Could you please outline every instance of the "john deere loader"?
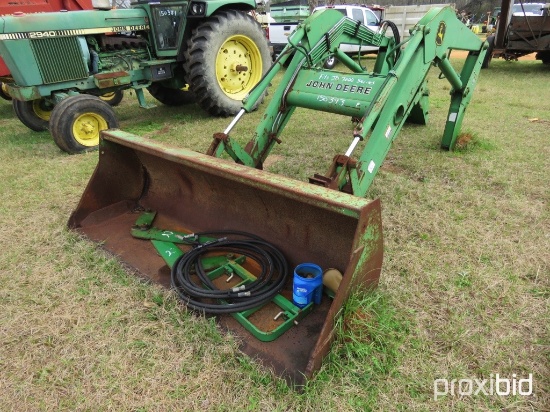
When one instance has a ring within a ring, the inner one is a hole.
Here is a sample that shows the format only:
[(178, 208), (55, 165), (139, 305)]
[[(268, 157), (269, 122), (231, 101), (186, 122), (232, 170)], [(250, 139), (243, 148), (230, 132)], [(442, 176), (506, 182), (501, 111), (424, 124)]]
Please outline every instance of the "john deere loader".
[[(165, 145), (118, 130), (103, 131), (97, 166), (68, 225), (94, 241), (141, 274), (172, 289), (189, 309), (216, 316), (221, 326), (240, 337), (242, 350), (297, 385), (315, 373), (329, 349), (335, 333), (335, 324), (352, 290), (374, 287), (380, 278), (383, 254), (383, 239), (380, 200), (364, 198), (392, 143), (406, 121), (426, 124), (429, 99), (427, 76), (431, 67), (437, 67), (451, 86), (450, 103), (441, 147), (448, 151), (454, 147), (466, 109), (476, 85), (487, 45), (460, 22), (451, 8), (434, 8), (412, 29), (410, 37), (401, 43), (396, 26), (388, 21), (376, 32), (332, 10), (316, 12), (299, 26), (275, 64), (245, 100), (241, 110), (224, 131), (216, 132), (206, 154)], [(355, 118), (357, 122), (346, 153), (336, 154), (326, 173), (317, 173), (307, 183), (261, 170), (274, 145), (284, 143), (284, 139), (312, 139), (305, 124), (299, 136), (282, 134), (298, 107)], [(239, 120), (255, 108), (278, 71), (284, 71), (252, 138), (244, 145), (236, 132)], [(372, 68), (340, 51), (340, 43), (379, 47), (379, 52)], [(453, 49), (469, 52), (459, 73), (448, 58)], [(323, 67), (325, 59), (336, 55), (340, 70), (328, 70)]]
[(100, 130), (119, 127), (114, 111), (104, 100), (106, 95), (128, 89), (134, 89), (141, 107), (150, 107), (145, 98), (144, 89), (165, 105), (180, 105), (196, 102), (211, 115), (226, 116), (237, 113), (244, 98), (260, 80), (271, 64), (271, 58), (264, 30), (247, 12), (256, 8), (255, 0), (134, 0), (131, 9), (112, 9), (30, 14), (20, 13), (0, 17), (0, 53), (14, 78), (5, 80), (8, 94), (12, 97), (15, 112), (23, 124), (36, 131), (49, 129), (55, 142), (65, 152), (77, 153), (97, 148)]

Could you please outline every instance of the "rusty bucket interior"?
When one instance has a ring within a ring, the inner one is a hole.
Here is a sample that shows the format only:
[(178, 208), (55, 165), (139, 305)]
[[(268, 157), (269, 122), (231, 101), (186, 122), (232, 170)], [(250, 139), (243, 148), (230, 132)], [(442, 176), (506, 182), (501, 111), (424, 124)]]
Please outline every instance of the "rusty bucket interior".
[[(117, 130), (103, 132), (99, 150), (99, 161), (77, 207), (70, 217), (69, 227), (85, 235), (144, 276), (170, 288), (170, 269), (149, 241), (135, 238), (130, 233), (141, 210), (156, 211), (155, 225), (167, 229), (195, 232), (225, 230), (245, 231), (261, 237), (275, 246), (284, 254), (291, 269), (304, 262), (312, 262), (323, 268), (336, 268), (344, 275), (334, 298), (323, 295), (320, 305), (315, 305), (311, 312), (278, 338), (268, 343), (258, 340), (230, 315), (216, 315), (218, 324), (238, 337), (242, 351), (260, 362), (293, 385), (300, 385), (318, 369), (333, 340), (335, 321), (351, 291), (361, 286), (370, 287), (376, 285), (380, 275), (383, 251), (380, 202), (361, 198), (184, 149), (173, 147)], [(292, 275), (279, 294), (292, 300)], [(258, 313), (256, 322), (269, 324), (273, 315), (266, 312), (266, 320)]]

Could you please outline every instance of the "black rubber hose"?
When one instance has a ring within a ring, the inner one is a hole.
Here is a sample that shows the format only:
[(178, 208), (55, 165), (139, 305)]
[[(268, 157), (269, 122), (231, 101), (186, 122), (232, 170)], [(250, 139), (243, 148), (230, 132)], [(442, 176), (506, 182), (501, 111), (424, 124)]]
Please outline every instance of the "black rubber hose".
[[(391, 28), (393, 37), (394, 37), (396, 46), (397, 45), (399, 45), (401, 41), (400, 36), (400, 34), (397, 26), (394, 22), (387, 20), (381, 21), (381, 25), (385, 24), (389, 27)], [(397, 48), (396, 51), (394, 62), (398, 60), (401, 51), (400, 48)]]
[[(283, 254), (271, 244), (256, 236), (244, 232), (228, 231), (199, 233), (199, 236), (225, 235), (239, 237), (231, 240), (226, 237), (203, 244), (199, 244), (179, 258), (172, 268), (171, 273), (171, 285), (181, 299), (190, 309), (211, 314), (221, 314), (239, 312), (254, 308), (270, 301), (284, 286), (288, 277), (288, 264)], [(218, 289), (209, 278), (201, 263), (201, 258), (213, 252), (217, 255), (230, 253), (243, 256), (256, 262), (261, 269), (255, 280), (237, 288), (229, 289)], [(191, 278), (192, 274), (196, 274), (203, 286), (196, 284)]]

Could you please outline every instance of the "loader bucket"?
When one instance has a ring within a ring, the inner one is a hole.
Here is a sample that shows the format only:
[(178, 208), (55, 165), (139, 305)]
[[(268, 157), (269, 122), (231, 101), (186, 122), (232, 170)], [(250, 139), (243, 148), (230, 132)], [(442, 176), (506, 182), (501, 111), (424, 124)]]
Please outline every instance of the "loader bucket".
[[(260, 236), (281, 250), (292, 268), (303, 262), (312, 262), (323, 268), (337, 268), (344, 276), (333, 300), (323, 295), (322, 301), (296, 325), (273, 341), (265, 342), (256, 339), (230, 315), (219, 315), (216, 320), (222, 327), (240, 338), (242, 351), (261, 362), (290, 383), (300, 385), (318, 369), (333, 340), (335, 321), (350, 293), (354, 288), (376, 286), (381, 270), (383, 250), (380, 202), (368, 200), (180, 148), (171, 147), (118, 130), (104, 131), (99, 149), (99, 162), (76, 209), (70, 217), (69, 226), (103, 247), (144, 276), (169, 288), (171, 271), (149, 241), (133, 238), (130, 233), (140, 210), (156, 211), (155, 226), (196, 232), (220, 230), (241, 230)], [(260, 325), (273, 323), (273, 314), (266, 313), (254, 320)], [(280, 294), (292, 300), (292, 275)]]

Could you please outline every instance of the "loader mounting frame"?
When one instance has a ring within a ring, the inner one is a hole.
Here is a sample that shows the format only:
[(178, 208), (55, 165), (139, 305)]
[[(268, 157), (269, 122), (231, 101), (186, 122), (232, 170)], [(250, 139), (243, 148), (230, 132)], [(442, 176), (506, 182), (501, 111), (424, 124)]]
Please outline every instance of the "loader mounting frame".
[[(451, 100), (440, 148), (448, 150), (454, 149), (466, 109), (471, 99), (488, 45), (483, 42), (456, 18), (452, 7), (432, 8), (411, 31), (411, 36), (399, 45), (382, 30), (376, 33), (333, 10), (316, 13), (298, 27), (289, 39), (289, 43), (270, 70), (245, 101), (242, 110), (222, 133), (216, 133), (207, 154), (218, 157), (225, 152), (237, 162), (260, 169), (275, 144), (282, 142), (282, 132), (297, 107), (344, 115), (359, 119), (352, 135), (352, 141), (346, 153), (335, 156), (326, 174), (316, 174), (309, 182), (334, 189), (348, 191), (359, 197), (365, 196), (392, 144), (406, 121), (426, 124), (428, 116), (428, 95), (427, 74), (432, 66), (437, 66), (451, 85)], [(240, 119), (256, 101), (290, 57), (294, 56), (283, 75), (280, 85), (276, 90), (253, 137), (244, 148), (229, 134)], [(379, 46), (379, 50), (372, 72), (338, 50), (340, 43)], [(456, 72), (448, 58), (452, 50), (465, 50), (469, 52), (460, 73)], [(349, 71), (344, 72), (324, 69), (322, 64), (330, 55), (336, 55)], [(356, 159), (351, 157), (361, 141), (366, 141), (363, 151)], [(332, 27), (326, 34), (325, 27)]]
[[(304, 262), (313, 262), (324, 269), (335, 268), (344, 275), (332, 301), (325, 297), (301, 322), (270, 343), (251, 338), (245, 328), (229, 315), (218, 316), (219, 323), (240, 338), (242, 350), (294, 384), (301, 384), (318, 369), (334, 338), (336, 322), (350, 293), (358, 289), (375, 287), (380, 277), (383, 247), (380, 201), (364, 199), (369, 187), (390, 147), (406, 120), (426, 124), (428, 115), (428, 91), (426, 77), (431, 66), (437, 66), (451, 85), (451, 103), (441, 147), (453, 150), (466, 108), (471, 98), (487, 46), (456, 18), (453, 9), (433, 8), (412, 31), (407, 43), (397, 44), (383, 32), (376, 33), (332, 10), (315, 13), (303, 23), (289, 39), (289, 44), (267, 74), (244, 102), (242, 110), (222, 133), (216, 133), (207, 155), (172, 147), (117, 130), (103, 132), (99, 150), (99, 162), (77, 207), (69, 221), (69, 226), (96, 242), (147, 277), (166, 286), (170, 284), (170, 262), (165, 261), (150, 242), (133, 237), (131, 231), (139, 211), (156, 211), (155, 226), (186, 233), (221, 230), (246, 231), (269, 241), (285, 255), (291, 269)], [(274, 145), (282, 142), (282, 132), (297, 106), (360, 118), (347, 153), (335, 156), (327, 174), (316, 174), (309, 184), (260, 170)], [(252, 140), (244, 148), (230, 134), (242, 116), (257, 106), (272, 79), (294, 53), (278, 88), (274, 92)], [(339, 53), (338, 47), (341, 42), (380, 47), (372, 72), (360, 63)], [(452, 49), (467, 50), (469, 54), (460, 73), (455, 72), (448, 58)], [(337, 72), (324, 70), (321, 63), (332, 55), (336, 55), (349, 71)], [(279, 293), (290, 300), (293, 284), (290, 280)], [(351, 156), (361, 141), (365, 141), (363, 152), (356, 158)], [(225, 153), (229, 154), (230, 160), (218, 158)]]

